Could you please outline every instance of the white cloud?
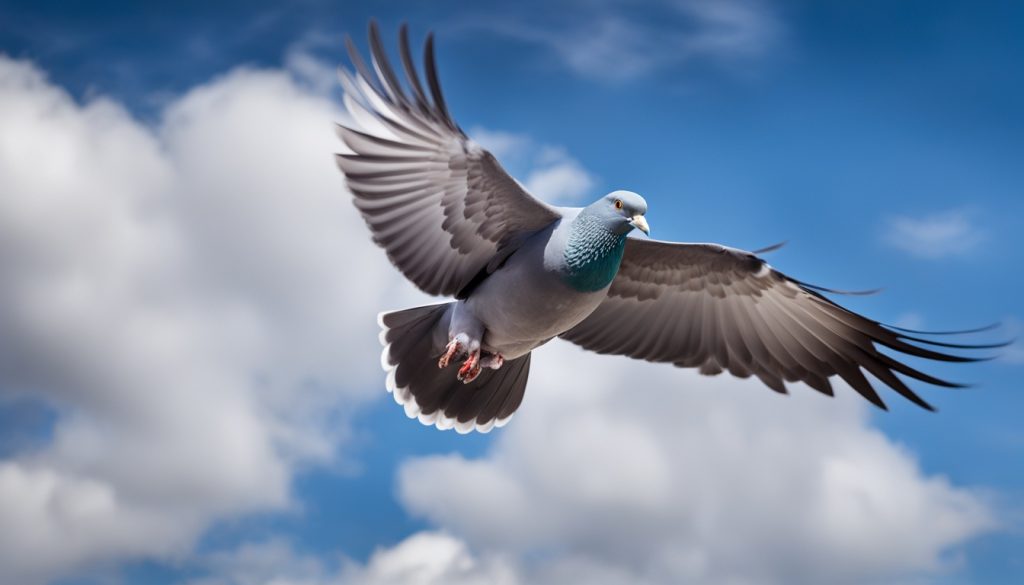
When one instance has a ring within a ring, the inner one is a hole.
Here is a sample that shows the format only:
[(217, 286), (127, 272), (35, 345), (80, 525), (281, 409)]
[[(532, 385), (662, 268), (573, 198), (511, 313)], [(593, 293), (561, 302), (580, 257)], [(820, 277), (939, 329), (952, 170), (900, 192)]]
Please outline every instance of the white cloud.
[(598, 180), (582, 166), (580, 162), (568, 154), (564, 148), (540, 144), (523, 134), (475, 127), (469, 131), (472, 139), (491, 152), (514, 174), (516, 170), (522, 170), (526, 189), (539, 198), (550, 203), (572, 205), (589, 203), (582, 200), (589, 195), (593, 195), (592, 191)]
[(564, 65), (580, 76), (614, 82), (626, 81), (649, 74), (657, 70), (699, 60), (733, 63), (762, 56), (778, 43), (780, 25), (777, 18), (762, 2), (751, 0), (678, 0), (654, 4), (648, 19), (643, 19), (644, 11), (628, 11), (620, 9), (615, 2), (591, 2), (572, 11), (562, 20), (548, 18), (542, 22), (514, 16), (483, 21), (478, 25), (518, 39), (546, 47), (559, 57)]
[(583, 167), (574, 161), (567, 161), (533, 171), (527, 178), (526, 187), (532, 193), (543, 194), (544, 198), (550, 201), (562, 203), (579, 202), (592, 186), (593, 182), (590, 176)]
[(342, 116), (332, 103), (301, 88), (287, 72), (235, 70), (170, 104), (157, 130), (138, 123), (119, 105), (102, 97), (79, 105), (30, 64), (0, 58), (0, 278), (0, 401), (16, 398), (43, 401), (58, 414), (51, 438), (38, 448), (0, 460), (0, 582), (36, 583), (101, 563), (142, 556), (170, 557), (187, 553), (198, 534), (216, 518), (290, 506), (289, 480), (299, 464), (333, 462), (353, 405), (381, 394), (374, 315), (386, 304), (406, 305), (411, 295), (367, 237), (330, 156), (338, 148), (331, 123)]
[(548, 148), (542, 150), (538, 158), (541, 163), (539, 167), (530, 172), (526, 179), (526, 186), (533, 193), (540, 194), (550, 200), (562, 203), (580, 203), (584, 196), (589, 194), (595, 183), (594, 179), (579, 162), (572, 158), (562, 149)]
[(471, 460), (459, 455), (421, 457), (407, 462), (400, 471), (399, 496), (410, 511), (476, 546), (485, 554), (501, 554), (518, 560), (520, 572), (528, 583), (594, 582), (611, 583), (869, 583), (932, 574), (948, 568), (951, 550), (993, 526), (991, 511), (980, 494), (953, 486), (943, 477), (924, 475), (910, 455), (867, 424), (866, 410), (850, 388), (838, 387), (836, 400), (826, 398), (801, 385), (790, 398), (776, 395), (754, 381), (701, 377), (690, 371), (589, 354), (562, 343), (538, 351), (523, 409), (487, 456)]
[(526, 156), (533, 148), (533, 144), (529, 137), (523, 134), (491, 129), (476, 126), (470, 129), (469, 134), (473, 140), (491, 152), (495, 157), (506, 162), (510, 160), (518, 160)]
[(422, 532), (412, 535), (393, 547), (377, 550), (364, 565), (343, 558), (334, 563), (325, 563), (320, 559), (297, 552), (286, 541), (276, 540), (245, 544), (234, 550), (212, 555), (206, 562), (212, 575), (191, 581), (186, 585), (510, 585), (521, 583), (512, 566), (499, 557), (479, 557), (472, 554), (465, 542), (444, 533)]
[(921, 217), (912, 217), (904, 216), (890, 218), (887, 222), (883, 240), (893, 247), (914, 256), (929, 259), (939, 259), (965, 255), (973, 251), (987, 239), (982, 229), (976, 225), (972, 214), (964, 210), (952, 210)]
[(519, 582), (513, 568), (500, 558), (492, 557), (481, 559), (471, 554), (465, 542), (443, 533), (423, 532), (413, 535), (391, 549), (384, 549), (375, 553), (364, 568), (350, 568), (345, 577), (346, 582), (363, 585), (468, 585), (472, 584), (505, 585)]

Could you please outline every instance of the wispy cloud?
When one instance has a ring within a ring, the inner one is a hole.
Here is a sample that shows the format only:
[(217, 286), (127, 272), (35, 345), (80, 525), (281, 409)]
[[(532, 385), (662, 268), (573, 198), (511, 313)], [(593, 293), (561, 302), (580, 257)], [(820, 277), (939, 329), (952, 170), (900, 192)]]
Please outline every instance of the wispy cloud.
[(925, 328), (925, 319), (919, 312), (908, 312), (900, 315), (893, 321), (892, 325), (903, 328), (921, 330)]
[(1024, 364), (1024, 342), (1019, 342), (1019, 341), (1003, 349), (1000, 358), (1003, 361), (1014, 364)]
[[(336, 56), (338, 36), (315, 29), (307, 32), (286, 48), (284, 56), (284, 65), (294, 79), (306, 88), (321, 96), (340, 96), (340, 90), (337, 71), (337, 63), (332, 60)], [(332, 57), (324, 57), (319, 54), (324, 50)]]
[(588, 3), (563, 15), (556, 14), (542, 21), (527, 15), (498, 19), (490, 18), (472, 23), (511, 37), (548, 48), (572, 71), (584, 77), (613, 82), (630, 80), (664, 68), (702, 59), (733, 63), (764, 55), (777, 43), (781, 26), (774, 13), (764, 3), (751, 0), (678, 0), (666, 2), (648, 2), (641, 8), (616, 2)]
[(986, 240), (986, 233), (976, 224), (974, 214), (967, 210), (959, 209), (918, 217), (903, 216), (891, 217), (886, 222), (883, 238), (888, 245), (916, 257), (931, 259), (938, 259), (965, 255), (973, 251)]
[(998, 359), (1006, 363), (1020, 365), (1024, 365), (1024, 333), (1024, 322), (1014, 316), (1005, 320), (1004, 323), (1009, 338), (1014, 340), (1014, 343), (1000, 350)]

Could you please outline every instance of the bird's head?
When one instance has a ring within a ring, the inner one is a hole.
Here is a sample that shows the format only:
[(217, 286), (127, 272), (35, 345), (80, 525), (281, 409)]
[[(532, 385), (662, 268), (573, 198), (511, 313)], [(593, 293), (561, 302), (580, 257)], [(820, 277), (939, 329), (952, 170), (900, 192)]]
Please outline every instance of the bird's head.
[(644, 216), (647, 210), (647, 204), (643, 197), (633, 192), (622, 190), (617, 190), (606, 195), (590, 206), (591, 210), (605, 221), (613, 233), (624, 234), (635, 228), (640, 230), (649, 235), (649, 226)]

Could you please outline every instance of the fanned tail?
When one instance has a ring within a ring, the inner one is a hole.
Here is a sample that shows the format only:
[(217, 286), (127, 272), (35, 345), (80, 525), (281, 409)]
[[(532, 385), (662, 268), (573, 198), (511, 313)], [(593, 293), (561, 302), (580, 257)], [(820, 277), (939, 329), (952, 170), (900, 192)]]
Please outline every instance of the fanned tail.
[(397, 403), (404, 406), (406, 414), (426, 425), (433, 425), (442, 430), (453, 428), (463, 434), (473, 431), (486, 432), (506, 424), (522, 401), (529, 372), (530, 354), (508, 361), (498, 370), (484, 369), (473, 382), (465, 384), (457, 380), (454, 369), (438, 369), (437, 361), (444, 351), (453, 303), (440, 304), (382, 313), (377, 318), (381, 328), (380, 339), (384, 347), (381, 357), (381, 365), (387, 373), (387, 390), (392, 393)]

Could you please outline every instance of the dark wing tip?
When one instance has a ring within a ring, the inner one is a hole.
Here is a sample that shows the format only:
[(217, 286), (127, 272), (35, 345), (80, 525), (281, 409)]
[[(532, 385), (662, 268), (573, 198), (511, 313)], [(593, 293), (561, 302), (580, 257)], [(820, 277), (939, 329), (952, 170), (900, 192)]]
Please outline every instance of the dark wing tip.
[(420, 82), (419, 76), (416, 71), (410, 47), (408, 28), (407, 24), (403, 22), (400, 27), (399, 36), (399, 42), (400, 56), (407, 81), (412, 90), (416, 104), (422, 114), (429, 114), (431, 108), (428, 100)]
[(396, 105), (407, 110), (410, 106), (407, 100), (405, 93), (391, 65), (381, 36), (375, 22), (371, 20), (369, 35), (371, 54), (376, 68), (377, 74), (385, 89)]
[(351, 35), (347, 33), (345, 33), (343, 38), (346, 49), (349, 54), (350, 60), (354, 63), (353, 54), (357, 54), (358, 50), (353, 39)]
[(885, 402), (879, 397), (875, 396), (877, 400), (871, 399), (873, 398), (862, 393), (860, 394), (865, 398), (872, 404), (879, 409), (883, 411), (888, 412), (889, 408)]
[[(345, 40), (346, 48), (350, 59), (356, 71), (357, 75), (365, 81), (375, 94), (386, 101), (390, 101), (383, 89), (378, 84), (377, 76), (372, 74), (366, 64), (358, 50), (356, 45), (350, 35), (346, 35)], [(376, 26), (371, 20), (371, 27)]]
[(440, 84), (437, 70), (434, 43), (434, 35), (432, 31), (427, 33), (424, 56), (427, 81), (438, 117), (452, 130), (461, 133), (461, 131), (451, 118)]
[(877, 294), (883, 291), (883, 288), (879, 288), (863, 290), (851, 290), (837, 289), (816, 285), (788, 277), (799, 285), (813, 290), (819, 292), (842, 295), (849, 296), (869, 296)]
[(926, 335), (956, 335), (978, 333), (993, 330), (1001, 326), (1001, 322), (995, 322), (981, 327), (961, 330), (937, 331), (931, 331), (911, 329), (886, 324), (887, 328), (913, 334)]
[(1001, 356), (983, 356), (979, 357), (968, 360), (974, 362), (984, 362), (993, 361), (999, 358)]
[(966, 344), (943, 342), (907, 335), (897, 334), (899, 338), (938, 347), (942, 347), (958, 349), (997, 349), (1009, 346), (1015, 342), (1015, 340), (991, 343), (975, 344)]
[(751, 253), (756, 255), (769, 253), (777, 250), (788, 244), (788, 240), (783, 240), (783, 241), (776, 243), (772, 245), (754, 250)]

